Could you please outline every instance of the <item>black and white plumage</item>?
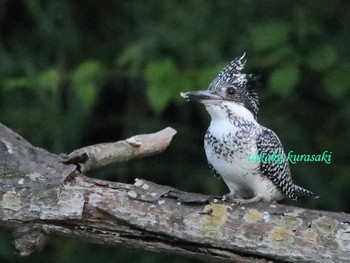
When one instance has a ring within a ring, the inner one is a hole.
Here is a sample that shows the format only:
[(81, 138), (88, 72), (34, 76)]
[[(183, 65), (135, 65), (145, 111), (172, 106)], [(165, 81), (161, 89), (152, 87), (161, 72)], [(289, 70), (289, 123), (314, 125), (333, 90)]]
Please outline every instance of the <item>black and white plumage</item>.
[[(211, 122), (204, 139), (204, 146), (209, 165), (215, 174), (219, 174), (224, 180), (230, 191), (230, 197), (241, 202), (252, 202), (262, 200), (270, 202), (288, 197), (294, 200), (299, 196), (314, 195), (310, 191), (293, 184), (289, 165), (282, 145), (276, 134), (271, 130), (262, 126), (257, 122), (258, 104), (258, 97), (255, 91), (257, 81), (253, 75), (240, 73), (246, 62), (243, 56), (234, 60), (222, 70), (205, 91), (192, 91), (180, 94), (186, 99), (203, 103), (211, 116)], [(279, 161), (273, 160), (266, 162), (261, 160), (255, 161), (249, 160), (249, 156), (273, 156), (279, 156)]]

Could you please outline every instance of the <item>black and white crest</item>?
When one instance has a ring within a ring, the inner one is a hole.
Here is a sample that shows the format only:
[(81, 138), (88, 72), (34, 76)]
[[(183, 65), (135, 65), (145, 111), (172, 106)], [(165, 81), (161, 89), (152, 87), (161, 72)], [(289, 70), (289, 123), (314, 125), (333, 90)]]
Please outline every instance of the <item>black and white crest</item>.
[[(218, 75), (212, 82), (209, 86), (208, 91), (214, 94), (222, 94), (223, 99), (230, 100), (243, 105), (249, 110), (253, 113), (254, 117), (257, 118), (258, 108), (258, 96), (256, 90), (259, 85), (256, 77), (252, 74), (245, 74), (241, 72), (244, 68), (246, 61), (245, 54), (239, 58), (237, 58), (232, 61), (224, 68), (221, 71)], [(224, 91), (229, 88), (234, 88), (235, 96), (226, 96)]]
[(247, 82), (246, 78), (246, 74), (242, 74), (241, 72), (243, 69), (245, 65), (246, 61), (245, 56), (245, 52), (242, 57), (238, 58), (235, 59), (228, 64), (219, 74), (217, 78), (218, 78), (224, 81), (229, 84), (242, 85), (243, 85)]

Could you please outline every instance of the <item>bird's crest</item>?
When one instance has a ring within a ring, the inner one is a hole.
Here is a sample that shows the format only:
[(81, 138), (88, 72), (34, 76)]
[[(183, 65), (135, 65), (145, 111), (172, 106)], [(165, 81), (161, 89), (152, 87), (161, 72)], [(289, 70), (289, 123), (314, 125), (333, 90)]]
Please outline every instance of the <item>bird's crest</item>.
[(248, 109), (252, 112), (255, 118), (257, 118), (258, 108), (258, 97), (256, 92), (256, 88), (260, 85), (256, 77), (252, 74), (247, 74), (241, 73), (245, 65), (246, 61), (244, 53), (241, 57), (237, 58), (232, 61), (224, 68), (221, 71), (218, 75), (209, 86), (208, 90), (213, 93), (215, 93), (217, 89), (223, 87), (234, 86), (239, 95), (238, 100)]
[(241, 71), (244, 67), (246, 62), (246, 59), (244, 59), (245, 55), (245, 53), (239, 58), (237, 58), (232, 61), (223, 69), (222, 69), (217, 78), (222, 80), (229, 84), (236, 84), (245, 80), (245, 74), (242, 74)]

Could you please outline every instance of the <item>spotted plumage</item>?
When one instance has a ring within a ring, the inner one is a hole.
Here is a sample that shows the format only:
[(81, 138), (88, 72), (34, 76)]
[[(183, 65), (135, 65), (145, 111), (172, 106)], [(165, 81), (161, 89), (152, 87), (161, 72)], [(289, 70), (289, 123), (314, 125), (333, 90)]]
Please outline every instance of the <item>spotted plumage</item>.
[[(312, 192), (293, 184), (289, 165), (282, 145), (276, 134), (269, 129), (262, 126), (257, 122), (258, 106), (258, 97), (255, 90), (257, 85), (256, 78), (251, 74), (240, 73), (246, 63), (243, 56), (234, 60), (222, 70), (205, 91), (193, 91), (180, 94), (187, 99), (203, 103), (211, 116), (211, 122), (204, 139), (204, 146), (209, 165), (213, 172), (221, 176), (229, 188), (231, 197), (237, 198), (242, 202), (251, 202), (260, 200), (271, 201), (280, 200), (286, 197), (296, 200), (298, 196), (312, 195)], [(249, 156), (265, 156), (280, 156), (280, 161), (272, 160), (267, 162), (263, 160), (253, 161), (249, 160)]]

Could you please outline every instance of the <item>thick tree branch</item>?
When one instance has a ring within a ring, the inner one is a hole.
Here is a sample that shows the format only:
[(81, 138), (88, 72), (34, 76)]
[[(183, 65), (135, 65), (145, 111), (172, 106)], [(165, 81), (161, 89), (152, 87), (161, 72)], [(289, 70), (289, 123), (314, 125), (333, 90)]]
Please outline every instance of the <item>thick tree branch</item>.
[(207, 195), (188, 193), (166, 186), (162, 186), (138, 178), (133, 185), (97, 180), (86, 177), (78, 172), (75, 165), (64, 164), (65, 159), (33, 146), (0, 123), (0, 226), (12, 229), (14, 233), (15, 245), (23, 256), (43, 247), (48, 237), (52, 235), (60, 235), (96, 243), (117, 245), (180, 254), (212, 262), (350, 262), (350, 215), (346, 214), (302, 209), (275, 204), (263, 203), (244, 205), (231, 204)]

